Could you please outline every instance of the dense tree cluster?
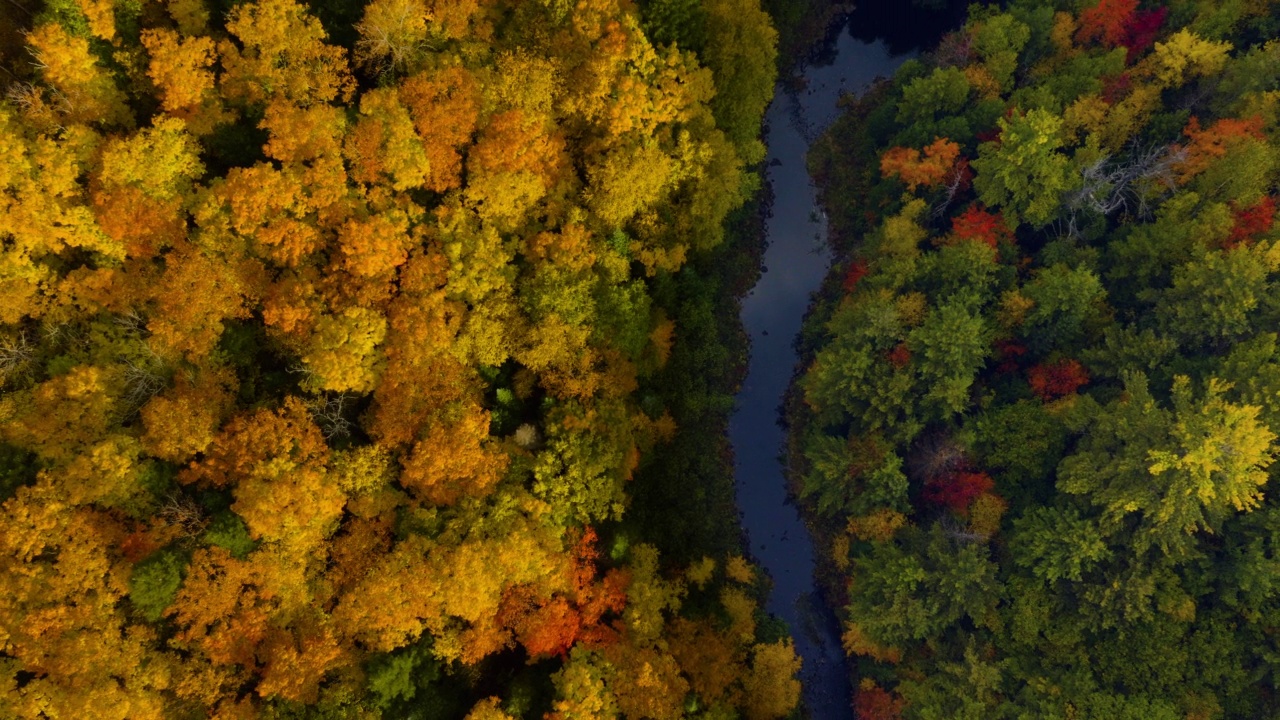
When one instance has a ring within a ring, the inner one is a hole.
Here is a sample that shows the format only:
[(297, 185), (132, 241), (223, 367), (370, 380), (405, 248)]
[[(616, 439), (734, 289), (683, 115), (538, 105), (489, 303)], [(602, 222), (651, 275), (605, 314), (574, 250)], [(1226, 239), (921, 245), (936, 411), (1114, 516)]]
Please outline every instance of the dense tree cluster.
[(854, 706), (861, 720), (899, 718), (1263, 718), (1280, 713), (1276, 624), (1280, 614), (1280, 503), (1272, 489), (1280, 421), (1280, 232), (1274, 227), (1280, 111), (1280, 10), (1272, 1), (1014, 0), (1002, 8), (972, 6), (967, 24), (850, 109), (812, 156), (842, 253), (805, 331), (808, 364), (799, 382), (794, 463), (798, 482), (818, 525), (826, 528), (843, 607), (844, 642), (860, 673)]
[(701, 36), (649, 38), (666, 9), (616, 0), (373, 0), (366, 5), (285, 0), (51, 0), (6, 8), (25, 23), (25, 53), (5, 47), (7, 96), (0, 106), (0, 716), (32, 718), (560, 718), (782, 718), (797, 704), (796, 657), (759, 613), (759, 573), (731, 552), (664, 562), (641, 526), (622, 524), (634, 471), (682, 432), (661, 396), (642, 392), (680, 356), (682, 267), (722, 241), (725, 218), (755, 190), (759, 119), (773, 89), (774, 32), (756, 0), (708, 1)]

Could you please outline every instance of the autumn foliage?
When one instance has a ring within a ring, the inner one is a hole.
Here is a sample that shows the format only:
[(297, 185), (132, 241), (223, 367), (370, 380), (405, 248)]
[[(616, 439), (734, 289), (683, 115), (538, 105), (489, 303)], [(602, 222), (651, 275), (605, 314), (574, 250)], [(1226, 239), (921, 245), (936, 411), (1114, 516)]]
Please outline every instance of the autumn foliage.
[(898, 720), (904, 708), (904, 701), (868, 678), (861, 681), (854, 695), (854, 710), (857, 720)]
[(932, 187), (941, 184), (950, 176), (960, 155), (960, 148), (958, 144), (944, 138), (937, 138), (921, 151), (915, 148), (897, 147), (886, 150), (880, 157), (880, 170), (884, 177), (899, 177), (906, 185), (909, 191), (913, 191), (920, 186)]
[(1274, 225), (1277, 206), (1274, 196), (1267, 196), (1252, 205), (1236, 209), (1234, 213), (1234, 224), (1224, 246), (1230, 248), (1254, 240), (1259, 236), (1270, 231)]
[(1002, 241), (1012, 240), (1012, 234), (1000, 213), (992, 213), (974, 204), (968, 208), (962, 213), (952, 218), (952, 232), (956, 239), (980, 242), (994, 248)]
[(1046, 401), (1074, 393), (1079, 388), (1089, 382), (1088, 372), (1079, 361), (1072, 359), (1064, 359), (1049, 363), (1044, 363), (1031, 367), (1027, 372), (1027, 378), (1032, 390), (1041, 400)]
[(925, 486), (923, 496), (926, 501), (960, 512), (968, 511), (970, 505), (975, 499), (994, 488), (994, 481), (987, 473), (968, 471), (958, 471), (928, 480)]
[[(707, 263), (731, 213), (751, 195), (761, 113), (774, 84), (776, 33), (756, 0), (716, 4), (718, 39), (695, 49), (651, 41), (642, 9), (627, 1), (377, 0), (336, 9), (290, 0), (138, 3), (80, 0), (5, 10), (0, 57), (0, 481), (0, 717), (55, 718), (460, 717), (493, 720), (525, 715), (529, 687), (561, 718), (678, 717), (692, 679), (718, 692), (722, 711), (769, 720), (788, 714), (798, 701), (791, 646), (756, 642), (757, 592), (720, 570), (701, 582), (743, 621), (733, 630), (703, 622), (695, 635), (725, 650), (711, 675), (668, 642), (689, 621), (683, 569), (648, 543), (666, 520), (623, 524), (642, 469), (680, 433), (674, 404), (654, 394), (665, 363), (686, 353), (686, 262)], [(713, 568), (736, 551), (717, 546)]]

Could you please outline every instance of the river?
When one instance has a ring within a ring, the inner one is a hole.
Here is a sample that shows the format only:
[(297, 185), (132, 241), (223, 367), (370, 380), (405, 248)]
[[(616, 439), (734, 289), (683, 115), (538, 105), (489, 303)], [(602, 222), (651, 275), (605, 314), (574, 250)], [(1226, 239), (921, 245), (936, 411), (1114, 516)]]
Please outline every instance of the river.
[(837, 117), (837, 100), (841, 92), (860, 92), (878, 76), (890, 75), (908, 55), (892, 56), (883, 40), (863, 41), (842, 30), (827, 65), (804, 67), (807, 88), (792, 94), (779, 88), (767, 115), (768, 179), (773, 191), (772, 213), (766, 224), (767, 249), (764, 256), (765, 273), (742, 304), (742, 320), (751, 341), (750, 364), (728, 429), (734, 448), (737, 497), (752, 554), (774, 580), (767, 609), (790, 624), (801, 659), (805, 704), (812, 720), (846, 720), (854, 717), (850, 705), (851, 689), (835, 617), (820, 601), (814, 581), (814, 545), (796, 507), (788, 499), (781, 457), (784, 451), (784, 430), (779, 424), (779, 407), (798, 358), (792, 346), (804, 314), (829, 265), (825, 223), (804, 161), (810, 143)]

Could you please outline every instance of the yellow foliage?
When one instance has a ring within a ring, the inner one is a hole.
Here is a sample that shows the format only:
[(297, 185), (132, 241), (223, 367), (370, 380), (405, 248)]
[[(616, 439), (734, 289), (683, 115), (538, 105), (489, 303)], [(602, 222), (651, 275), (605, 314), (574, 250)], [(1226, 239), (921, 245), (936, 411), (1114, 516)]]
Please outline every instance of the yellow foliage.
[(1081, 96), (1065, 110), (1063, 115), (1065, 136), (1072, 141), (1079, 137), (1081, 133), (1092, 134), (1101, 132), (1105, 125), (1109, 107), (1105, 101), (1097, 94)]
[(641, 142), (619, 148), (604, 156), (600, 163), (589, 170), (588, 205), (606, 224), (609, 229), (620, 227), (637, 213), (658, 202), (677, 180), (675, 162), (653, 142)]
[(377, 69), (402, 68), (417, 60), (419, 55), (425, 48), (429, 33), (428, 22), (430, 16), (423, 0), (374, 0), (365, 6), (362, 19), (355, 27), (360, 36), (355, 48), (355, 58), (360, 64)]
[(88, 21), (90, 33), (100, 39), (110, 42), (115, 38), (116, 32), (114, 13), (114, 0), (76, 0), (76, 4), (83, 13)]
[(701, 560), (694, 562), (685, 572), (685, 578), (691, 583), (700, 589), (704, 588), (707, 583), (712, 579), (716, 566), (716, 562), (713, 557), (705, 556)]
[(205, 100), (214, 87), (215, 76), (210, 67), (215, 59), (215, 43), (208, 37), (192, 37), (182, 38), (170, 29), (147, 29), (142, 33), (141, 40), (150, 57), (148, 75), (160, 90), (162, 107), (168, 112), (172, 113), (196, 106)]
[(756, 577), (754, 569), (747, 559), (739, 555), (734, 555), (727, 559), (725, 568), (726, 576), (730, 579), (736, 582), (747, 585), (751, 585), (755, 583)]
[(1050, 40), (1056, 54), (1069, 56), (1079, 52), (1074, 40), (1077, 28), (1075, 17), (1069, 12), (1060, 10), (1054, 13), (1054, 21), (1050, 36)]
[(1169, 37), (1165, 42), (1157, 42), (1153, 53), (1142, 61), (1138, 70), (1149, 77), (1161, 88), (1179, 87), (1192, 79), (1214, 75), (1221, 72), (1227, 61), (1232, 47), (1230, 43), (1224, 41), (1218, 42), (1202, 39), (1184, 27)]
[(1011, 330), (1021, 326), (1027, 315), (1034, 306), (1034, 301), (1024, 295), (1019, 290), (1015, 289), (1006, 291), (1002, 296), (996, 312), (996, 318), (1001, 327), (1007, 330)]
[(228, 390), (234, 380), (228, 373), (213, 371), (202, 373), (193, 380), (181, 373), (176, 379), (174, 387), (152, 398), (141, 408), (141, 417), (145, 430), (141, 439), (148, 453), (173, 463), (181, 464), (207, 449), (232, 405), (232, 399)]
[(973, 501), (969, 509), (969, 527), (973, 533), (986, 537), (994, 536), (999, 530), (1002, 517), (1009, 504), (1000, 496), (989, 493), (984, 493)]
[(914, 327), (922, 323), (927, 312), (927, 298), (923, 293), (917, 291), (899, 295), (895, 302), (895, 306), (899, 320), (905, 327)]
[(745, 696), (744, 717), (748, 720), (775, 720), (789, 715), (799, 702), (801, 687), (799, 680), (795, 677), (801, 666), (801, 660), (795, 653), (792, 641), (788, 639), (770, 644), (758, 644), (754, 646), (750, 672), (743, 681)]
[(362, 307), (350, 307), (335, 315), (324, 315), (318, 321), (301, 357), (301, 362), (308, 374), (303, 383), (305, 387), (327, 391), (366, 393), (374, 389), (386, 360), (379, 347), (386, 337), (387, 327), (386, 319), (375, 310)]
[(477, 703), (463, 720), (515, 720), (512, 716), (501, 710), (500, 706), (501, 700), (496, 697), (491, 697)]
[(869, 657), (879, 662), (895, 664), (901, 660), (901, 649), (894, 647), (881, 645), (870, 639), (859, 625), (855, 623), (846, 623), (845, 632), (842, 636), (842, 642), (845, 652), (851, 656), (859, 655)]
[(927, 209), (927, 205), (922, 199), (914, 198), (907, 202), (900, 213), (885, 219), (881, 233), (882, 238), (878, 250), (887, 255), (894, 255), (908, 258), (917, 256), (920, 252), (919, 245), (927, 236), (925, 229), (920, 225), (919, 220)]
[(896, 531), (907, 524), (906, 516), (899, 512), (888, 508), (881, 508), (867, 515), (849, 519), (847, 530), (850, 535), (864, 541), (887, 542), (891, 540)]
[(35, 56), (42, 76), (65, 100), (57, 107), (71, 122), (101, 123), (105, 125), (132, 126), (133, 120), (124, 95), (116, 86), (110, 75), (102, 68), (90, 50), (88, 39), (72, 35), (58, 23), (50, 22), (39, 25), (26, 35), (27, 42)]
[(196, 35), (207, 31), (207, 24), (210, 16), (209, 11), (205, 4), (204, 0), (165, 0), (166, 10), (177, 25), (180, 32), (186, 35)]
[(729, 637), (738, 643), (749, 643), (754, 639), (756, 627), (755, 615), (757, 610), (756, 602), (746, 593), (735, 587), (726, 587), (721, 590), (720, 601), (730, 619)]
[(262, 0), (234, 6), (228, 14), (226, 30), (240, 41), (238, 46), (226, 39), (218, 44), (224, 73), (219, 84), (226, 98), (251, 103), (262, 103), (277, 97), (302, 106), (349, 98), (354, 88), (342, 47), (325, 44), (326, 34), (320, 22), (295, 0)]
[(141, 131), (126, 139), (109, 140), (103, 147), (99, 180), (107, 189), (130, 186), (137, 188), (150, 197), (167, 199), (189, 193), (192, 180), (201, 175), (205, 169), (199, 159), (199, 146), (186, 131), (185, 122), (175, 118), (160, 118), (149, 128)]

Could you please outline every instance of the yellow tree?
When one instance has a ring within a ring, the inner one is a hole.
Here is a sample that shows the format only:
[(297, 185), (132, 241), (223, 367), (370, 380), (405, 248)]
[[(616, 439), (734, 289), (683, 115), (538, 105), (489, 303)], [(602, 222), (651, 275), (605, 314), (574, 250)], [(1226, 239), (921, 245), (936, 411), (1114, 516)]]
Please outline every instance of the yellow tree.
[(218, 48), (224, 72), (220, 80), (220, 88), (224, 98), (259, 105), (277, 96), (300, 106), (348, 99), (354, 89), (354, 82), (349, 73), (344, 51), (341, 47), (325, 44), (326, 34), (318, 19), (309, 14), (305, 6), (291, 0), (262, 0), (235, 6), (228, 15), (226, 29), (240, 44), (223, 39)]
[(302, 552), (311, 551), (335, 530), (345, 502), (344, 494), (328, 480), (325, 467), (329, 451), (324, 439), (301, 400), (290, 396), (277, 411), (262, 409), (235, 418), (224, 427), (207, 451), (204, 459), (183, 471), (180, 481), (206, 483), (214, 487), (231, 487), (235, 500), (232, 509), (243, 518), (253, 538), (284, 542)]
[(216, 78), (211, 68), (216, 58), (216, 47), (214, 41), (207, 36), (181, 37), (176, 32), (163, 28), (154, 28), (143, 31), (140, 38), (150, 57), (148, 69), (148, 75), (159, 90), (161, 106), (168, 113), (178, 113), (191, 109), (206, 101), (213, 91)]
[(372, 185), (383, 183), (384, 176), (390, 180), (389, 185), (396, 190), (402, 191), (424, 186), (430, 170), (425, 148), (416, 130), (408, 109), (400, 103), (396, 89), (373, 89), (363, 95), (360, 102), (360, 120), (352, 129), (345, 140), (344, 153), (351, 165), (353, 179)]
[(134, 121), (123, 92), (117, 88), (109, 72), (100, 66), (95, 56), (90, 50), (88, 38), (71, 34), (59, 24), (50, 22), (40, 25), (27, 34), (26, 40), (36, 58), (41, 77), (58, 93), (57, 112), (70, 122), (89, 123), (100, 123), (106, 126), (132, 127)]

